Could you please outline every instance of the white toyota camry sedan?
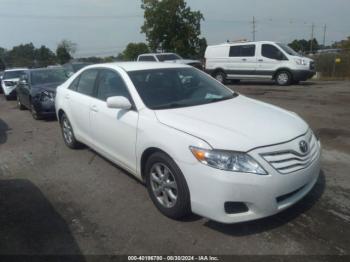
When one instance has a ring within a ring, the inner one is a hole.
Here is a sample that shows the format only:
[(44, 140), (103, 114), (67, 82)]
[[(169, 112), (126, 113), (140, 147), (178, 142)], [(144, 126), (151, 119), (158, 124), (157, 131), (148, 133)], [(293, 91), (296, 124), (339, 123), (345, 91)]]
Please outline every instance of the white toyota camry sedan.
[(57, 89), (56, 101), (56, 110), (62, 131), (64, 141), (69, 148), (77, 148), (81, 143), (88, 146), (129, 172), (145, 183), (152, 201), (163, 214), (177, 220), (192, 213), (223, 223), (233, 223), (257, 219), (275, 214), (291, 206), (305, 196), (314, 186), (318, 178), (320, 170), (320, 143), (308, 125), (294, 113), (277, 107), (248, 98), (229, 89), (206, 74), (190, 66), (165, 63), (137, 63), (132, 62), (95, 65), (84, 68), (75, 74)]

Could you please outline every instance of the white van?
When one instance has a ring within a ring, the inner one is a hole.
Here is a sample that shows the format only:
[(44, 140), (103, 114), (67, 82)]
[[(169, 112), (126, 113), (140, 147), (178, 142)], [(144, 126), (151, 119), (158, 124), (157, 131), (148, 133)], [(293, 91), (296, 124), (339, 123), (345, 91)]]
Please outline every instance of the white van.
[(305, 81), (315, 75), (315, 64), (313, 60), (302, 56), (285, 44), (268, 41), (260, 41), (258, 42), (237, 42), (208, 46), (205, 53), (205, 71), (211, 75), (219, 81), (223, 83), (227, 80), (233, 80), (237, 81), (245, 79), (258, 79), (275, 80), (278, 85), (287, 85), (301, 81)]

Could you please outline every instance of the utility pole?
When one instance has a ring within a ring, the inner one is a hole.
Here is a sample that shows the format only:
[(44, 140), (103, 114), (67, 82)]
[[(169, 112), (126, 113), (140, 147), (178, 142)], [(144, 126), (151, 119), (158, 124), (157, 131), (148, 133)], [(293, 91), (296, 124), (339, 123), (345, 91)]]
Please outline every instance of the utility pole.
[(314, 30), (315, 26), (313, 22), (312, 24), (311, 33), (310, 48), (310, 53), (314, 52), (313, 51), (313, 46), (314, 34)]
[(255, 16), (253, 16), (252, 27), (253, 42), (254, 40), (255, 42), (256, 36), (256, 23)]
[(326, 38), (327, 26), (325, 23), (324, 27), (323, 40), (323, 47), (325, 50), (326, 42)]

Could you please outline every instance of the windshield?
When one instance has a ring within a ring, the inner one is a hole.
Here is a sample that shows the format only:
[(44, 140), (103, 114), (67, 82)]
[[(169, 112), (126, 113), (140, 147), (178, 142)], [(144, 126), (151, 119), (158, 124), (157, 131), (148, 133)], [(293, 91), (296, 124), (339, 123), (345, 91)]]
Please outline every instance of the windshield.
[(140, 96), (147, 107), (151, 109), (166, 109), (193, 106), (215, 102), (230, 99), (236, 96), (233, 92), (206, 74), (193, 68), (173, 68), (169, 69), (158, 69), (137, 71), (133, 71), (128, 73)]
[(26, 72), (23, 70), (18, 70), (16, 71), (8, 71), (4, 73), (3, 77), (4, 81), (6, 79), (13, 79), (18, 78), (23, 74)]
[(66, 81), (68, 77), (64, 69), (45, 69), (43, 70), (36, 70), (31, 72), (31, 81), (32, 85), (37, 85), (53, 83), (62, 83)]
[(283, 49), (287, 54), (294, 56), (300, 56), (300, 54), (298, 53), (290, 47), (289, 46), (285, 44), (277, 43), (277, 45)]
[(161, 55), (156, 55), (158, 59), (160, 62), (174, 60), (178, 60), (182, 59), (181, 57), (175, 54), (159, 54)]

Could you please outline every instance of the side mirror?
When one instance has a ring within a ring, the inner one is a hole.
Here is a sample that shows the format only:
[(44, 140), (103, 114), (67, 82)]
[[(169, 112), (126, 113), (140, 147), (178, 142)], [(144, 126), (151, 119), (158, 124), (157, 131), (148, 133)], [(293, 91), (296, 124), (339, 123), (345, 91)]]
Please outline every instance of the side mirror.
[(111, 108), (118, 109), (130, 110), (132, 107), (132, 105), (128, 98), (127, 98), (123, 96), (115, 96), (107, 98), (107, 107)]

